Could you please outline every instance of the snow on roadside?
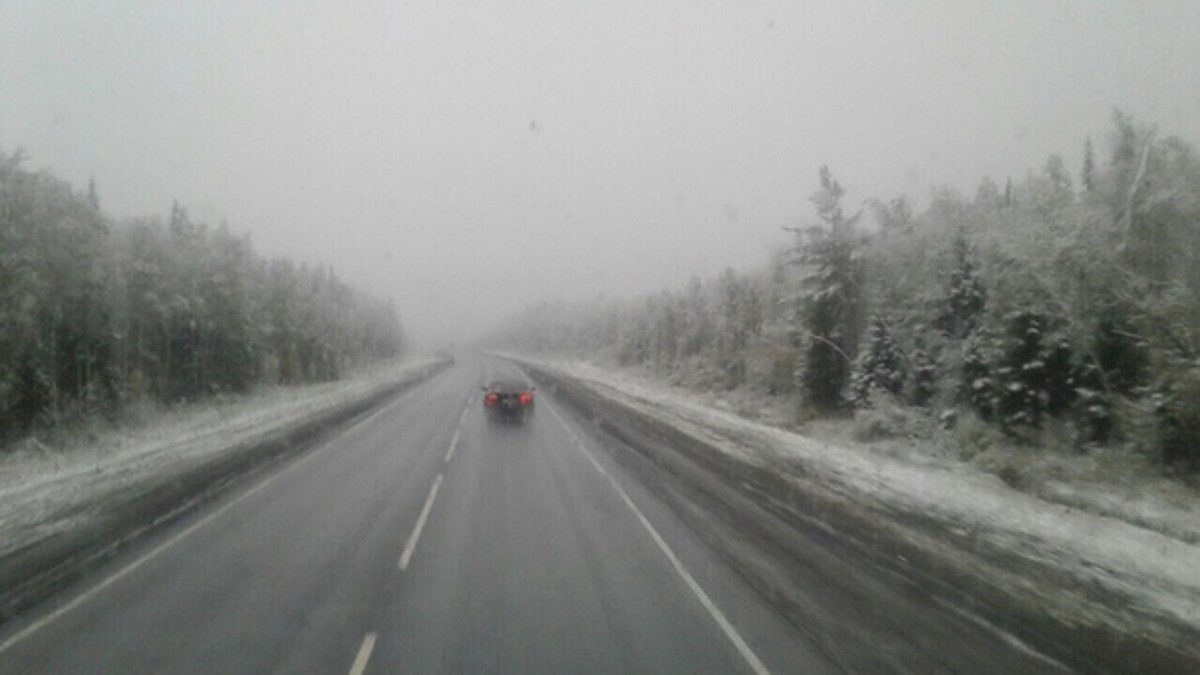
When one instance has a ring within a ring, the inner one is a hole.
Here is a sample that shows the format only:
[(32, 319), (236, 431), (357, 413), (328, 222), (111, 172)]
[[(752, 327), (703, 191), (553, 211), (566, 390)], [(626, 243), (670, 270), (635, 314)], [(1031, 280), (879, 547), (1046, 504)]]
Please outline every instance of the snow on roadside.
[(248, 396), (220, 402), (212, 401), (166, 409), (143, 427), (107, 430), (90, 439), (79, 439), (62, 448), (49, 449), (32, 440), (0, 458), (0, 556), (69, 525), (71, 515), (97, 507), (98, 496), (133, 487), (147, 479), (178, 474), (235, 447), (259, 439), (303, 421), (316, 413), (356, 400), (411, 377), (442, 360), (433, 356), (392, 361), (339, 381), (299, 387), (280, 387), (261, 390)]
[(746, 419), (714, 407), (701, 395), (669, 387), (663, 384), (575, 361), (519, 359), (574, 378), (596, 392), (668, 422), (740, 459), (760, 465), (779, 465), (782, 461), (801, 462), (806, 475), (853, 502), (887, 510), (931, 516), (995, 546), (1133, 598), (1146, 610), (1160, 612), (1200, 628), (1200, 546), (1120, 519), (1054, 504), (1010, 488), (996, 477), (963, 463), (915, 461), (875, 452), (860, 444), (818, 440)]

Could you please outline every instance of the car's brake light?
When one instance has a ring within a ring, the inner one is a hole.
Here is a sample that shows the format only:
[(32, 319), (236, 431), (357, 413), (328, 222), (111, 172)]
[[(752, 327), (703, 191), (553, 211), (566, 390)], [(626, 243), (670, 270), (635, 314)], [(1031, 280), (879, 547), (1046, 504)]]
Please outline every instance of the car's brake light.
[(486, 407), (490, 407), (494, 405), (498, 400), (498, 395), (494, 393), (490, 393), (485, 396), (484, 403)]
[(522, 392), (519, 397), (519, 401), (521, 405), (528, 405), (532, 403), (533, 398), (532, 393), (528, 392)]

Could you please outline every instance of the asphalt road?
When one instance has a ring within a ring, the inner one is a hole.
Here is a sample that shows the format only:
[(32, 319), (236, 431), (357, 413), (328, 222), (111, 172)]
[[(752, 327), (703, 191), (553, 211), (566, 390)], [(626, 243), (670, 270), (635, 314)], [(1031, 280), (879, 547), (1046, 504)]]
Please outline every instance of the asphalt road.
[(48, 606), (6, 626), (0, 637), (0, 673), (270, 672), (373, 673), (428, 672), (642, 672), (649, 673), (828, 672), (836, 670), (815, 645), (774, 611), (646, 489), (625, 473), (548, 392), (540, 392), (535, 415), (525, 427), (488, 425), (477, 392), (486, 379), (515, 371), (504, 362), (468, 358), (269, 475), (256, 476), (246, 486), (147, 540)]

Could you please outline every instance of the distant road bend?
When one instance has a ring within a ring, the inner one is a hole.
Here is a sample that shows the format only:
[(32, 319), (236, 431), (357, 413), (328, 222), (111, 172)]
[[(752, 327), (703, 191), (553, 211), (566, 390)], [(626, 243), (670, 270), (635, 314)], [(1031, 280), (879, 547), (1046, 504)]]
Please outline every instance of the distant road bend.
[[(494, 377), (524, 377), (516, 367), (502, 360), (468, 357), (278, 469), (139, 543), (91, 578), (5, 626), (0, 636), (0, 673), (281, 672), (362, 673), (477, 672), (514, 673), (827, 673), (861, 669), (813, 637), (824, 632), (786, 619), (615, 454), (612, 444), (547, 391), (537, 391), (536, 411), (527, 425), (489, 425), (478, 396), (480, 385)], [(931, 622), (941, 627), (917, 651), (878, 643), (882, 669), (915, 672), (1060, 672), (1060, 666), (984, 630), (958, 627), (962, 617), (943, 609)], [(868, 607), (853, 602), (835, 620), (845, 625), (859, 615), (874, 622), (895, 603), (912, 601), (898, 593)], [(815, 563), (806, 571), (818, 585), (827, 567)], [(846, 559), (846, 573), (871, 575)]]

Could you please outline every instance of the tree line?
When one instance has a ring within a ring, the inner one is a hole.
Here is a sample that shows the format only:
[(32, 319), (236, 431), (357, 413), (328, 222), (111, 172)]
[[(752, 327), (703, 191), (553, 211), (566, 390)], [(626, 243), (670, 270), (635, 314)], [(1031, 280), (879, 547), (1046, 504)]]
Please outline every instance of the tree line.
[(264, 258), (254, 251), (247, 237), (233, 235), (225, 225), (214, 228), (192, 221), (181, 206), (174, 204), (167, 219), (149, 218), (115, 223), (102, 213), (93, 182), (81, 193), (50, 173), (25, 170), (21, 153), (0, 153), (0, 441), (73, 416), (116, 411), (131, 401), (146, 397), (168, 403), (248, 390), (258, 384), (288, 384), (336, 379), (352, 365), (397, 354), (403, 345), (399, 321), (391, 305), (366, 296), (341, 282), (329, 268)]
[(1076, 447), (1117, 442), (1157, 454), (1171, 466), (1200, 469), (1200, 163), (1190, 145), (1115, 112), (1107, 160), (1098, 159), (1090, 139), (1075, 177), (1057, 155), (1017, 182), (983, 179), (972, 197), (944, 187), (933, 190), (927, 207), (918, 213), (907, 196), (865, 202), (861, 210), (846, 210), (844, 189), (826, 166), (820, 170), (818, 188), (811, 198), (816, 217), (806, 226), (788, 229), (793, 241), (752, 274), (727, 271), (711, 279), (693, 279), (682, 291), (663, 291), (638, 300), (539, 305), (505, 326), (497, 339), (510, 348), (544, 353), (606, 355), (620, 364), (645, 366), (676, 383), (702, 389), (750, 388), (769, 395), (793, 397), (800, 420), (870, 408), (884, 399), (941, 417), (948, 426), (968, 414), (1015, 438), (1035, 443), (1048, 423), (1072, 427)]

